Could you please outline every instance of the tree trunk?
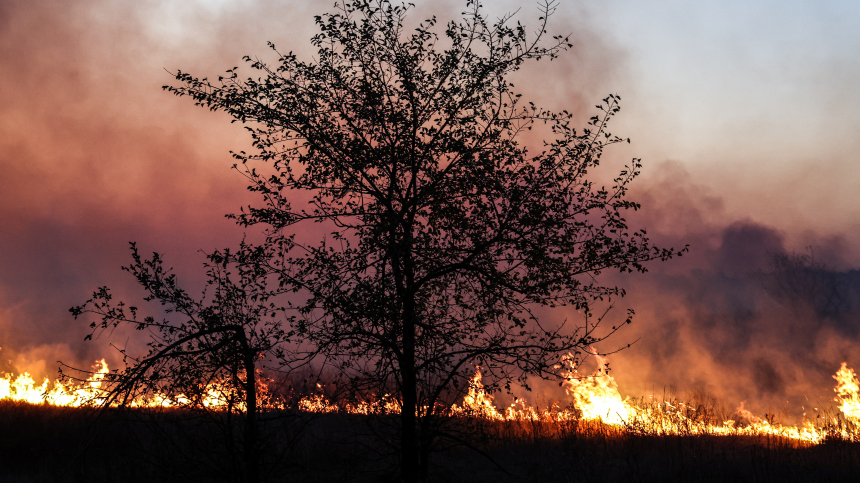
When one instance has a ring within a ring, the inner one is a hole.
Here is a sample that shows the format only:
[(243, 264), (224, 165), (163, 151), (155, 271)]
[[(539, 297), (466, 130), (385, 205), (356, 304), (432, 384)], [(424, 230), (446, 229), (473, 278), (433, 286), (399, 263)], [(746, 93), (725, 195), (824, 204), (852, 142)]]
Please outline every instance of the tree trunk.
[(255, 361), (254, 354), (247, 354), (244, 361), (246, 377), (246, 417), (244, 441), (245, 478), (247, 483), (259, 483), (259, 468), (257, 414), (257, 397), (256, 382)]
[(412, 300), (406, 300), (404, 304), (403, 331), (403, 358), (400, 369), (402, 377), (402, 396), (403, 404), (401, 414), (401, 468), (403, 481), (407, 483), (413, 483), (421, 481), (420, 474), (420, 450), (417, 429), (417, 411), (418, 407), (417, 394), (417, 380), (415, 372), (415, 336), (414, 305)]

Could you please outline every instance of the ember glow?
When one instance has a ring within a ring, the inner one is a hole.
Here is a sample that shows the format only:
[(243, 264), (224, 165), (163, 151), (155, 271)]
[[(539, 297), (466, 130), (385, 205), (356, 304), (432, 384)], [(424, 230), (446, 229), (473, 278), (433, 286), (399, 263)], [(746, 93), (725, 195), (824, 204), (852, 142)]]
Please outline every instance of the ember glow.
[[(615, 379), (609, 375), (603, 358), (598, 356), (598, 369), (593, 375), (581, 376), (573, 366), (566, 372), (563, 383), (569, 399), (540, 407), (530, 405), (520, 397), (503, 410), (497, 407), (493, 396), (484, 390), (481, 371), (477, 370), (461, 403), (438, 411), (441, 416), (479, 418), (492, 421), (557, 423), (578, 421), (597, 422), (637, 434), (660, 435), (775, 436), (812, 444), (822, 443), (826, 438), (857, 439), (857, 426), (860, 422), (860, 383), (855, 372), (844, 362), (833, 377), (837, 383), (835, 389), (839, 415), (817, 416), (816, 421), (806, 420), (797, 426), (785, 425), (752, 414), (741, 406), (735, 412), (736, 418), (717, 422), (699, 413), (708, 409), (678, 401), (657, 401), (651, 396), (637, 400), (621, 396)], [(78, 384), (44, 381), (38, 385), (27, 371), (18, 375), (6, 374), (0, 378), (0, 400), (68, 407), (95, 406), (104, 403), (103, 379), (110, 372), (107, 363), (102, 359), (94, 364), (92, 376), (86, 381)], [(381, 399), (339, 404), (320, 394), (302, 397), (294, 407), (301, 411), (319, 413), (372, 414), (399, 414), (400, 402), (386, 394)], [(230, 403), (226, 390), (212, 383), (200, 405), (213, 410), (222, 410), (230, 406), (242, 411), (241, 404)], [(145, 399), (137, 399), (131, 403), (132, 407), (172, 407), (189, 403), (185, 397), (172, 398), (158, 395)], [(271, 408), (284, 408), (288, 406), (284, 400), (270, 394), (266, 382), (262, 382), (263, 406)], [(571, 359), (563, 359), (562, 364), (569, 364)]]

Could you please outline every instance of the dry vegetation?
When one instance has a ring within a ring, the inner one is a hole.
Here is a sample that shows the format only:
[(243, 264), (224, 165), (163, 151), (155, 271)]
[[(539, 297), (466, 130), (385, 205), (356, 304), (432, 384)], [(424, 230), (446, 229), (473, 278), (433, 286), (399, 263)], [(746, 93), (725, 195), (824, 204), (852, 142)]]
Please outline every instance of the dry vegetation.
[[(587, 420), (547, 421), (532, 420), (502, 421), (462, 417), (449, 419), (444, 431), (457, 439), (438, 444), (430, 481), (446, 482), (689, 481), (857, 481), (860, 476), (860, 444), (842, 438), (844, 427), (817, 446), (780, 436), (651, 435), (644, 427), (611, 426)], [(66, 408), (0, 400), (0, 480), (7, 482), (37, 482), (240, 481), (238, 444), (231, 445), (238, 423), (222, 413), (148, 409), (96, 411), (84, 408)], [(397, 453), (388, 442), (396, 440), (397, 418), (348, 414), (314, 414), (289, 410), (270, 413), (263, 433), (266, 443), (262, 456), (264, 481), (316, 482), (347, 481), (394, 481), (397, 474)]]

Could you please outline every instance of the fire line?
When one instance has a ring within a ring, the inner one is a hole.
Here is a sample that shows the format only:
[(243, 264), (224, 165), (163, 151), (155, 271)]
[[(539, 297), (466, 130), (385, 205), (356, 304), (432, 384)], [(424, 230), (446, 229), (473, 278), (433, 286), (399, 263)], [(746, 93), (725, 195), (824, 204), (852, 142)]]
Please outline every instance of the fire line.
[[(567, 405), (557, 402), (542, 408), (529, 405), (521, 397), (504, 409), (497, 408), (492, 395), (484, 390), (481, 371), (477, 370), (461, 403), (441, 410), (440, 414), (455, 417), (473, 417), (496, 421), (537, 421), (551, 423), (580, 420), (600, 422), (643, 434), (660, 435), (709, 435), (776, 436), (813, 444), (821, 443), (828, 437), (839, 437), (850, 440), (856, 439), (854, 427), (860, 423), (860, 383), (855, 372), (844, 362), (833, 377), (836, 381), (836, 399), (841, 416), (821, 420), (818, 425), (808, 420), (797, 426), (783, 425), (756, 417), (741, 407), (736, 412), (744, 421), (728, 420), (716, 424), (697, 414), (698, 409), (681, 401), (645, 402), (622, 398), (615, 380), (607, 373), (603, 359), (598, 357), (597, 373), (581, 377), (574, 367), (566, 367), (562, 384), (571, 400)], [(56, 381), (52, 384), (47, 378), (40, 385), (26, 372), (14, 377), (10, 373), (0, 378), (0, 400), (73, 407), (98, 405), (104, 402), (102, 383), (110, 368), (103, 359), (94, 365), (92, 377), (80, 385), (66, 384)], [(302, 397), (295, 406), (301, 411), (318, 413), (395, 414), (400, 412), (400, 402), (388, 395), (377, 400), (340, 404), (331, 401), (321, 394)], [(203, 406), (216, 410), (228, 407), (228, 397), (216, 383), (208, 386), (201, 401)], [(171, 407), (185, 404), (190, 401), (182, 396), (172, 398), (157, 395), (144, 399), (135, 399), (131, 405), (135, 407)], [(234, 408), (242, 410), (242, 405), (230, 404)]]

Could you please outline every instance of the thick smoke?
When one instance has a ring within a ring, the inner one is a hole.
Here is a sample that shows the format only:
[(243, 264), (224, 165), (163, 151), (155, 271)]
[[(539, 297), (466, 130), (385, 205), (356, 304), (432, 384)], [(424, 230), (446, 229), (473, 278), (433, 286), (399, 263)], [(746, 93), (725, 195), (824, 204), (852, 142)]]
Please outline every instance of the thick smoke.
[[(82, 302), (100, 285), (110, 285), (120, 297), (139, 301), (141, 293), (119, 266), (129, 263), (128, 241), (138, 241), (142, 252), (163, 251), (182, 279), (193, 286), (202, 276), (200, 251), (235, 244), (242, 233), (223, 216), (248, 202), (241, 177), (230, 171), (229, 149), (243, 149), (247, 144), (243, 130), (224, 119), (160, 91), (173, 78), (165, 69), (184, 68), (220, 72), (238, 62), (248, 45), (230, 42), (242, 37), (265, 49), (265, 42), (248, 33), (259, 26), (237, 12), (181, 8), (167, 4), (137, 4), (91, 1), (87, 2), (2, 2), (0, 10), (0, 155), (0, 371), (30, 371), (36, 377), (56, 375), (57, 360), (87, 368), (96, 358), (118, 359), (106, 340), (85, 344), (86, 322), (73, 320), (67, 309)], [(156, 18), (170, 12), (176, 18)], [(123, 346), (123, 334), (113, 341)], [(267, 18), (249, 10), (248, 16)]]
[[(707, 187), (693, 183), (675, 162), (651, 167), (661, 173), (657, 182), (640, 186), (633, 196), (643, 201), (643, 210), (632, 218), (634, 224), (641, 223), (658, 243), (678, 247), (689, 242), (691, 251), (684, 257), (662, 264), (652, 264), (647, 274), (618, 279), (630, 294), (618, 304), (636, 308), (636, 324), (614, 342), (638, 341), (633, 346), (611, 357), (616, 378), (623, 391), (633, 396), (692, 393), (715, 395), (735, 407), (745, 400), (747, 408), (758, 414), (775, 414), (790, 421), (830, 405), (834, 396), (832, 376), (843, 360), (856, 365), (860, 359), (860, 317), (860, 272), (844, 262), (855, 257), (841, 237), (805, 235), (806, 246), (789, 246), (785, 233), (767, 224), (746, 219), (734, 220), (721, 211), (720, 198), (708, 194)], [(608, 340), (602, 350), (610, 349), (613, 343)]]
[[(0, 164), (0, 368), (0, 372), (30, 371), (36, 377), (55, 375), (58, 359), (81, 368), (104, 356), (114, 368), (119, 359), (109, 343), (134, 345), (136, 334), (115, 333), (111, 339), (84, 343), (88, 321), (73, 320), (67, 309), (84, 302), (96, 287), (108, 285), (118, 298), (138, 302), (143, 293), (119, 267), (130, 262), (128, 241), (137, 241), (142, 253), (162, 252), (191, 293), (202, 281), (203, 251), (237, 244), (243, 233), (223, 216), (257, 200), (247, 194), (242, 177), (232, 171), (229, 151), (249, 148), (247, 133), (222, 114), (209, 112), (161, 91), (177, 69), (212, 78), (231, 67), (244, 65), (244, 54), (276, 61), (266, 42), (309, 59), (312, 55), (309, 39), (315, 32), (312, 16), (330, 7), (285, 1), (225, 2), (151, 2), (121, 3), (99, 0), (76, 2), (3, 2), (0, 6)], [(553, 64), (574, 81), (542, 90), (580, 106), (595, 94), (610, 70), (612, 51), (587, 29), (582, 30), (569, 59)], [(438, 14), (441, 25), (464, 9), (462, 1), (443, 5), (422, 3), (416, 7), (416, 19)], [(537, 20), (537, 8), (524, 9), (520, 16), (525, 23)], [(558, 28), (575, 30), (559, 15)], [(518, 86), (529, 90), (528, 76)]]
[[(0, 372), (29, 370), (37, 376), (54, 375), (59, 360), (83, 367), (102, 357), (117, 360), (106, 339), (85, 344), (86, 322), (71, 319), (67, 308), (81, 303), (100, 285), (110, 285), (123, 299), (138, 300), (142, 293), (119, 267), (129, 262), (128, 241), (137, 240), (143, 252), (162, 251), (183, 281), (192, 286), (201, 281), (200, 252), (237, 243), (242, 232), (222, 216), (254, 200), (245, 193), (242, 178), (230, 170), (229, 151), (247, 148), (245, 132), (222, 115), (210, 113), (160, 91), (177, 68), (213, 78), (247, 54), (272, 55), (264, 43), (270, 39), (282, 50), (306, 55), (318, 7), (281, 2), (139, 2), (134, 4), (93, 0), (80, 2), (0, 2), (0, 195)], [(624, 395), (661, 394), (667, 390), (708, 392), (759, 413), (784, 411), (791, 416), (828, 404), (833, 397), (831, 376), (843, 360), (860, 367), (860, 274), (851, 238), (837, 231), (817, 233), (787, 224), (750, 219), (725, 207), (739, 198), (731, 186), (719, 194), (679, 163), (656, 164), (646, 159), (645, 174), (631, 194), (644, 208), (630, 217), (631, 227), (645, 227), (657, 244), (679, 248), (690, 243), (690, 254), (667, 263), (652, 263), (650, 273), (616, 278), (629, 292), (614, 310), (636, 309), (636, 322), (597, 348), (605, 352), (632, 342), (631, 347), (609, 357)], [(592, 114), (591, 106), (609, 92), (624, 93), (625, 57), (577, 15), (560, 9), (553, 33), (575, 33), (573, 53), (517, 75), (514, 83), (537, 104), (580, 114), (583, 122)], [(449, 2), (439, 17), (443, 20), (462, 9), (462, 2)], [(537, 17), (525, 7), (519, 18), (528, 25)], [(743, 196), (747, 203), (768, 203), (747, 191)], [(432, 13), (423, 2), (417, 7), (422, 19)], [(123, 346), (123, 333), (112, 340)], [(800, 177), (787, 184), (801, 186)]]

